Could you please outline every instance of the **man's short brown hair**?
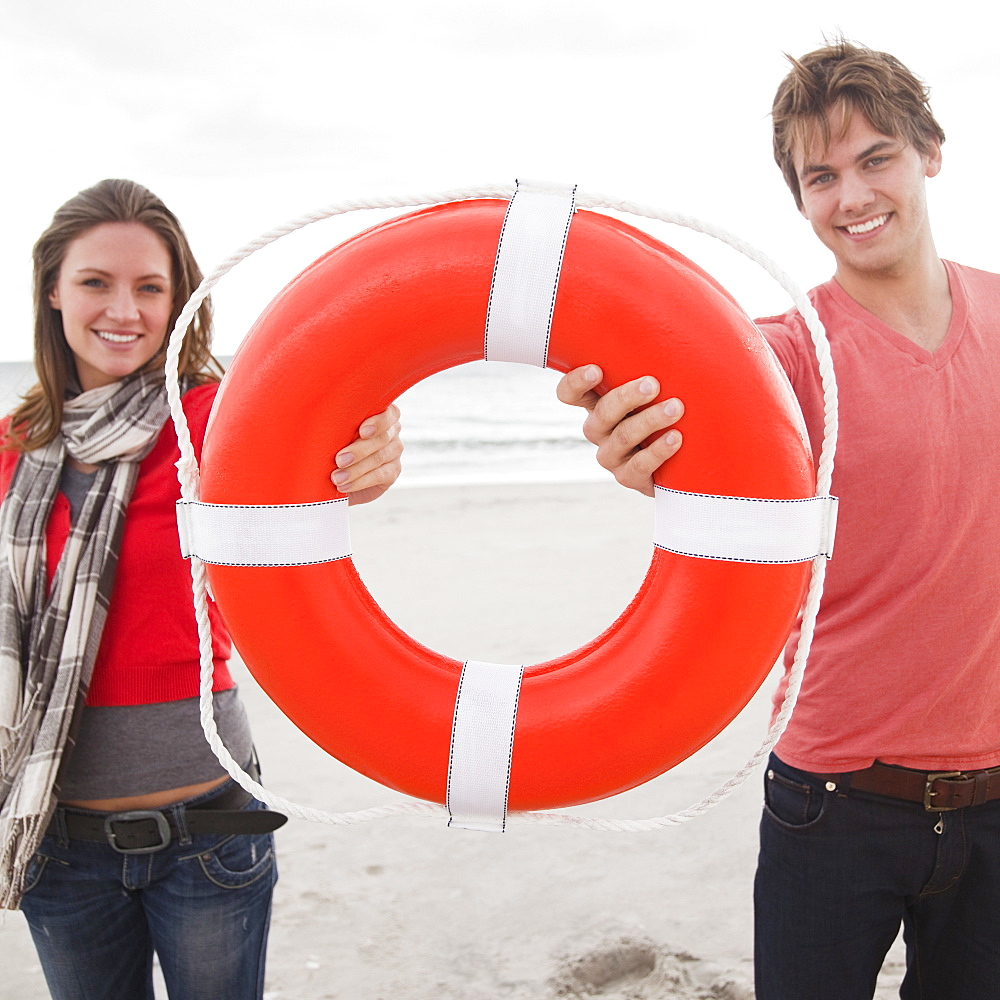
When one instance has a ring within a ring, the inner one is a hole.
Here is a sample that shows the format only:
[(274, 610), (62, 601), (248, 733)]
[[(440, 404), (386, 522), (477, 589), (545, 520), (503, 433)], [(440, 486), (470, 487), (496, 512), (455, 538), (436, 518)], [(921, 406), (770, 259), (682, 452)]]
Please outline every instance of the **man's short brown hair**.
[(842, 39), (797, 59), (787, 56), (793, 68), (778, 87), (772, 110), (774, 156), (800, 209), (802, 205), (801, 193), (793, 159), (795, 150), (802, 149), (817, 130), (828, 147), (831, 140), (830, 112), (840, 109), (845, 130), (854, 111), (860, 111), (877, 132), (906, 141), (921, 153), (928, 153), (935, 142), (943, 143), (945, 133), (933, 117), (928, 102), (928, 89), (911, 71), (892, 55), (867, 48)]

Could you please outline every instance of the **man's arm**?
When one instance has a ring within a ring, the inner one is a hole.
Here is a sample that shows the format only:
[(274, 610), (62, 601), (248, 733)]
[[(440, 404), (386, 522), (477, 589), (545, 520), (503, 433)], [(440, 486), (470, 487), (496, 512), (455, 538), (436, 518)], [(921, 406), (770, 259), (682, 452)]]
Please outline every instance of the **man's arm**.
[(385, 411), (365, 420), (359, 428), (358, 438), (337, 453), (335, 463), (337, 468), (330, 477), (337, 489), (348, 496), (350, 504), (366, 503), (382, 495), (395, 481), (401, 470), (400, 458), (403, 448), (400, 438), (399, 409), (392, 403)]
[(598, 448), (597, 462), (613, 474), (621, 485), (653, 496), (653, 473), (681, 447), (681, 433), (672, 427), (684, 413), (683, 403), (675, 397), (650, 407), (659, 391), (659, 383), (651, 376), (644, 376), (613, 389), (601, 396), (594, 390), (604, 375), (597, 365), (585, 365), (569, 372), (558, 382), (557, 395), (561, 402), (586, 408), (588, 413), (583, 426), (584, 436)]

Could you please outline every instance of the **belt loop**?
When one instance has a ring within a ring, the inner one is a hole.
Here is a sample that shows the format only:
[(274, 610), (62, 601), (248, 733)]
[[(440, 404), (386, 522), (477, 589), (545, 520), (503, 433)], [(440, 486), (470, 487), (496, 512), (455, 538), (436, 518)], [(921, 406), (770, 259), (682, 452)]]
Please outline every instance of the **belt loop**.
[(840, 798), (847, 798), (849, 793), (854, 772), (848, 771), (841, 774), (837, 782), (837, 796)]
[(177, 833), (178, 844), (185, 847), (190, 845), (192, 841), (192, 837), (186, 822), (186, 807), (181, 803), (175, 803), (168, 808), (174, 823)]
[(69, 840), (69, 835), (67, 826), (65, 809), (61, 807), (57, 807), (53, 817), (55, 825), (55, 835), (59, 846), (64, 849), (68, 849), (70, 845)]
[(971, 805), (975, 806), (983, 804), (988, 800), (988, 796), (990, 784), (990, 775), (988, 771), (980, 771), (975, 774), (974, 779), (974, 787)]

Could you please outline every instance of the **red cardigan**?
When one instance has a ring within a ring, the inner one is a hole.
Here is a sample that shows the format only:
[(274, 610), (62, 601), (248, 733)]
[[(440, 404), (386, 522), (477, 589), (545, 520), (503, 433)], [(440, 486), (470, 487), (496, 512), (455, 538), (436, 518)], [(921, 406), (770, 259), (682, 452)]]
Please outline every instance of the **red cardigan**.
[[(172, 421), (168, 419), (152, 451), (141, 463), (137, 484), (127, 511), (114, 589), (86, 703), (98, 706), (149, 704), (195, 697), (199, 694), (199, 653), (189, 563), (180, 554), (174, 503), (180, 496), (176, 467), (179, 451)], [(213, 384), (190, 389), (182, 399), (196, 453), (200, 455), (208, 418), (218, 386)], [(58, 492), (47, 528), (47, 567), (50, 582), (70, 530), (70, 507), (65, 495)], [(213, 602), (208, 603), (213, 635), (214, 691), (226, 690), (235, 686), (226, 665), (231, 649), (230, 638)], [(0, 453), (0, 495), (6, 495), (18, 458), (17, 452), (4, 451)], [(0, 424), (0, 436), (6, 432), (7, 421)]]

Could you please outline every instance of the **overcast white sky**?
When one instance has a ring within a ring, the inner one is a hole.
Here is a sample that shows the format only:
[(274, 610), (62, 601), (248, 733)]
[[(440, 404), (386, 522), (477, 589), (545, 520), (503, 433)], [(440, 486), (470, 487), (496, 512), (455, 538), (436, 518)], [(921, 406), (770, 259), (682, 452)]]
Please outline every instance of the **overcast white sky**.
[[(607, 193), (693, 214), (728, 227), (771, 255), (805, 286), (827, 278), (831, 262), (796, 212), (771, 158), (767, 109), (784, 70), (783, 51), (801, 55), (834, 31), (894, 53), (931, 84), (934, 110), (946, 130), (945, 169), (930, 188), (940, 254), (985, 269), (1000, 270), (1000, 251), (993, 233), (1000, 143), (996, 126), (1000, 71), (996, 3), (842, 1), (833, 6), (795, 2), (689, 4), (536, 0), (343, 3), (325, 0), (2, 0), (0, 81), (5, 95), (3, 293), (10, 307), (0, 361), (30, 358), (30, 248), (56, 207), (78, 190), (106, 176), (134, 177), (159, 194), (182, 219), (205, 271), (247, 239), (302, 212), (357, 196), (433, 191), (523, 177), (576, 181), (584, 191)], [(223, 281), (216, 294), (218, 352), (231, 353), (251, 320), (289, 278), (331, 244), (374, 221), (373, 216), (351, 216), (343, 223), (323, 223), (259, 254)], [(701, 262), (735, 292), (753, 314), (786, 309), (785, 293), (729, 250), (662, 226), (651, 230)]]

